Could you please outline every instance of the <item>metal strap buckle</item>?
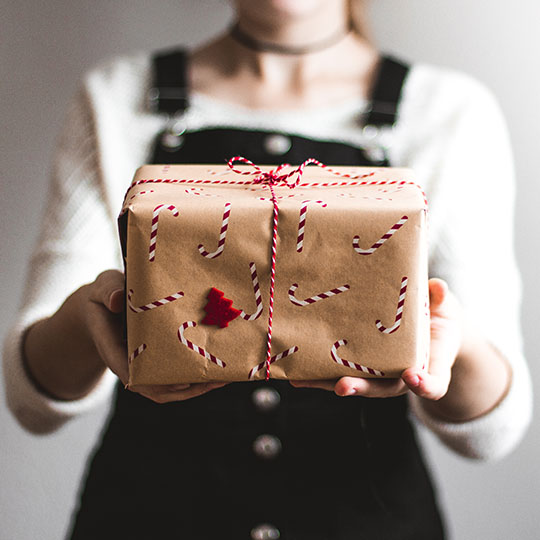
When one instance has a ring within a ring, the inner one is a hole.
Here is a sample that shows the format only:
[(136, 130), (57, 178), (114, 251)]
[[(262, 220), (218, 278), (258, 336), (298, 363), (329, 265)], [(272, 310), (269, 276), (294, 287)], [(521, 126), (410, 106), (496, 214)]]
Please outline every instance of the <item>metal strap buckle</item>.
[(188, 100), (187, 93), (184, 88), (172, 87), (151, 87), (147, 94), (147, 102), (148, 108), (154, 112), (165, 112), (169, 114), (173, 114), (179, 111), (183, 111), (187, 108)]

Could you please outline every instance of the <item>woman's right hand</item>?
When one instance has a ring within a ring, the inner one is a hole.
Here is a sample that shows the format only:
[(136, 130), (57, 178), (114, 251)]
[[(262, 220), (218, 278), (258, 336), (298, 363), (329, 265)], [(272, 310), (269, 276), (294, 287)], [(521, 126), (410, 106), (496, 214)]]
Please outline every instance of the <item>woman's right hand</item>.
[(95, 281), (81, 287), (69, 297), (54, 315), (37, 323), (29, 329), (25, 341), (25, 359), (29, 372), (38, 385), (54, 398), (65, 400), (79, 399), (90, 392), (103, 375), (104, 369), (108, 367), (120, 380), (127, 389), (138, 393), (157, 403), (164, 403), (189, 399), (223, 386), (228, 383), (202, 383), (192, 384), (127, 386), (129, 375), (126, 345), (122, 337), (123, 333), (122, 324), (124, 307), (124, 274), (116, 270), (109, 270), (100, 274)]
[(125, 308), (124, 301), (124, 274), (116, 270), (109, 270), (100, 274), (94, 282), (87, 286), (87, 306), (83, 311), (86, 315), (86, 326), (98, 353), (103, 361), (119, 378), (126, 389), (136, 392), (158, 403), (164, 403), (189, 399), (203, 394), (211, 390), (225, 386), (228, 383), (207, 383), (156, 385), (145, 385), (127, 386), (129, 377), (128, 364), (128, 356), (125, 343), (122, 339), (122, 314)]

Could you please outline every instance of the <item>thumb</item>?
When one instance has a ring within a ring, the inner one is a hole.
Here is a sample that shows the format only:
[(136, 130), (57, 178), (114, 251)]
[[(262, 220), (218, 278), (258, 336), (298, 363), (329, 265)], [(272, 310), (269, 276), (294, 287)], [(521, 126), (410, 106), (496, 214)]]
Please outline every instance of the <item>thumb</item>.
[(429, 288), (430, 310), (432, 314), (440, 310), (449, 294), (449, 289), (447, 284), (444, 280), (437, 278), (433, 278), (428, 281)]
[(101, 273), (91, 285), (89, 297), (91, 301), (104, 305), (107, 309), (113, 313), (119, 313), (123, 311), (124, 307), (125, 280), (123, 273), (117, 270), (108, 270)]
[(124, 309), (125, 293), (124, 284), (122, 284), (122, 288), (118, 289), (118, 288), (111, 292), (109, 298), (108, 307), (112, 313), (121, 313)]

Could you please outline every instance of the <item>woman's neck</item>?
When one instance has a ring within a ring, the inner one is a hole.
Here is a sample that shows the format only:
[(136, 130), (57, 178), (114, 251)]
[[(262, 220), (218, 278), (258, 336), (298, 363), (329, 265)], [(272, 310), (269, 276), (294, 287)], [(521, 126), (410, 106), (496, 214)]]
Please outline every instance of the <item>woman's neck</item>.
[[(256, 77), (278, 85), (288, 80), (293, 88), (311, 76), (327, 62), (329, 52), (333, 52), (346, 37), (349, 27), (349, 16), (345, 0), (328, 1), (324, 2), (309, 1), (285, 0), (269, 0), (258, 2), (251, 0), (237, 0), (237, 26), (240, 33), (250, 39), (261, 44), (261, 48), (249, 46), (245, 41), (236, 40), (234, 51), (241, 61), (241, 65), (251, 70)], [(276, 48), (307, 51), (300, 54), (285, 54), (272, 50)]]
[[(227, 34), (195, 52), (191, 60), (191, 74), (192, 89), (222, 100), (239, 103), (252, 108), (301, 108), (332, 104), (357, 96), (368, 97), (379, 56), (374, 48), (358, 34), (348, 31), (349, 23), (347, 9), (338, 9), (340, 2), (320, 2), (324, 9), (314, 10), (301, 16), (274, 17), (275, 13), (261, 13), (253, 9), (242, 10), (242, 2), (238, 2), (238, 25), (241, 31), (256, 40), (285, 47), (304, 47), (315, 46), (317, 50), (300, 54), (283, 54), (250, 47)], [(335, 40), (322, 49), (316, 46), (342, 30), (343, 38)], [(260, 4), (251, 0), (249, 5)]]

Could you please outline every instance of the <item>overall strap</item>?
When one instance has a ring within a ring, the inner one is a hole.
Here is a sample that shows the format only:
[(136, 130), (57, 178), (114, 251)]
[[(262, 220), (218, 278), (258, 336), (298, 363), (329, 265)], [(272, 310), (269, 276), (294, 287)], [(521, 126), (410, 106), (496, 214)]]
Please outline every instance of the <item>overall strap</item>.
[(371, 107), (365, 118), (365, 124), (378, 127), (396, 124), (399, 103), (404, 83), (409, 71), (409, 66), (389, 56), (382, 56), (377, 78), (372, 93), (372, 99)]
[(153, 86), (149, 92), (149, 99), (152, 110), (168, 114), (171, 116), (185, 112), (189, 105), (189, 85), (187, 77), (187, 51), (184, 49), (175, 49), (175, 50), (157, 53), (152, 59), (154, 73), (153, 74)]
[[(149, 93), (149, 97), (153, 111), (166, 113), (172, 116), (179, 113), (185, 112), (189, 105), (189, 87), (187, 77), (187, 53), (185, 49), (175, 49), (175, 50), (158, 53), (153, 58), (153, 86)], [(366, 125), (381, 126), (395, 124), (397, 117), (397, 112), (404, 82), (409, 71), (409, 66), (389, 56), (383, 56), (372, 94), (372, 104), (365, 120)]]

